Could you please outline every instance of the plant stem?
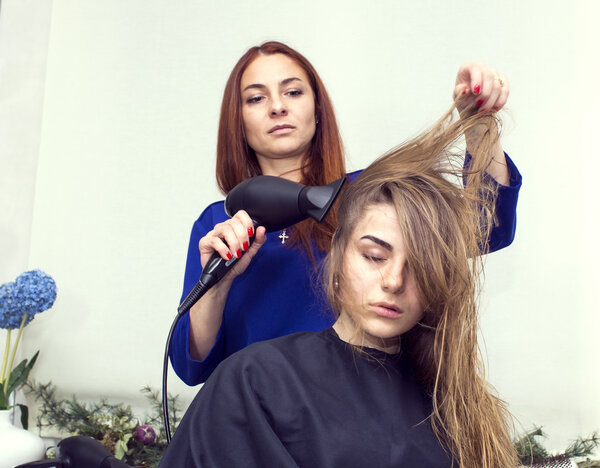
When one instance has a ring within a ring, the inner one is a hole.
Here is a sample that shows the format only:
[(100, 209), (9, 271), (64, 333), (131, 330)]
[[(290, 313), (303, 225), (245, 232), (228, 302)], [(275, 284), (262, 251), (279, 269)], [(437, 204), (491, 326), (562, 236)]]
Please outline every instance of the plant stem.
[(10, 361), (8, 366), (8, 370), (6, 379), (4, 382), (4, 391), (7, 392), (8, 383), (17, 349), (28, 314), (24, 314), (20, 325), (19, 330), (13, 350)]
[(10, 345), (11, 331), (11, 329), (7, 329), (7, 339), (6, 343), (4, 356), (3, 360), (2, 369), (0, 375), (0, 385), (3, 381), (7, 363)]

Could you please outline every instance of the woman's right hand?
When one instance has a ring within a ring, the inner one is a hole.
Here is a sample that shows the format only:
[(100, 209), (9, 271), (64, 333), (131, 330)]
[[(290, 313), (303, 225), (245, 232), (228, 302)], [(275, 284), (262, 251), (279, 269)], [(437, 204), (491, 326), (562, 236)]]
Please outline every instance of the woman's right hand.
[[(190, 322), (190, 332), (189, 341), (191, 358), (195, 360), (204, 360), (214, 345), (222, 321), (224, 309), (233, 279), (238, 275), (243, 273), (256, 253), (266, 240), (266, 231), (263, 226), (257, 227), (255, 233), (252, 221), (247, 212), (240, 210), (229, 220), (218, 224), (199, 241), (199, 249), (201, 257), (201, 264), (203, 269), (215, 251), (223, 258), (227, 260), (235, 257), (240, 258), (227, 274), (198, 301), (190, 310), (189, 318)], [(255, 236), (254, 242), (249, 246), (251, 235)]]
[[(216, 250), (224, 260), (230, 260), (235, 257), (239, 259), (235, 264), (227, 275), (231, 280), (236, 276), (244, 272), (253, 257), (266, 240), (266, 232), (264, 227), (260, 226), (256, 228), (256, 232), (254, 232), (254, 226), (251, 218), (244, 210), (240, 210), (231, 218), (214, 226), (213, 230), (209, 231), (199, 242), (199, 247), (202, 269)], [(254, 242), (250, 246), (250, 239), (254, 236)]]

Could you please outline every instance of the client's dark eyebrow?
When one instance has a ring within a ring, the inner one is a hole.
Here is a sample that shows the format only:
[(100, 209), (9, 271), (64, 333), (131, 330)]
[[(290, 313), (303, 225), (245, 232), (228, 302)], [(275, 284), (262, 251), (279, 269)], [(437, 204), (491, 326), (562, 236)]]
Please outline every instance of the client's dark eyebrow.
[(386, 249), (386, 250), (393, 251), (393, 246), (387, 242), (376, 237), (371, 235), (366, 235), (360, 238), (363, 239), (368, 239)]
[[(279, 83), (280, 86), (284, 86), (291, 82), (296, 81), (302, 81), (300, 78), (296, 77), (290, 77), (283, 80)], [(251, 84), (244, 88), (242, 91), (243, 92), (249, 89), (257, 88), (258, 89), (266, 89), (266, 87), (264, 84), (260, 84), (256, 83), (257, 84)]]

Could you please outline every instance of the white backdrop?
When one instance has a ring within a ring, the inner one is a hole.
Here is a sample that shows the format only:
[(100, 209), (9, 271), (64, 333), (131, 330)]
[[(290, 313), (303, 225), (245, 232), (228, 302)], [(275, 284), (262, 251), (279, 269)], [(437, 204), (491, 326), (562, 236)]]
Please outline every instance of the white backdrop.
[[(106, 397), (145, 408), (139, 389), (147, 383), (159, 389), (164, 343), (180, 297), (188, 238), (192, 222), (207, 204), (221, 198), (214, 181), (214, 159), (220, 99), (227, 76), (237, 59), (251, 46), (272, 39), (284, 41), (308, 57), (319, 72), (333, 99), (346, 147), (350, 170), (364, 167), (381, 152), (422, 130), (450, 105), (456, 70), (465, 59), (483, 61), (503, 71), (511, 82), (504, 146), (523, 173), (517, 236), (513, 246), (488, 257), (482, 326), (491, 380), (524, 426), (544, 425), (550, 449), (563, 450), (571, 439), (600, 428), (600, 377), (598, 371), (600, 329), (599, 272), (598, 148), (595, 139), (599, 125), (597, 26), (600, 16), (597, 2), (497, 1), (377, 1), (231, 2), (134, 0), (72, 1), (3, 0), (0, 16), (0, 178), (2, 198), (0, 202), (0, 283), (11, 281), (25, 269), (40, 268), (54, 276), (59, 288), (57, 303), (25, 329), (23, 356), (42, 350), (32, 375), (39, 382), (53, 381), (62, 395), (90, 399)], [(196, 393), (170, 374), (170, 390), (188, 400)]]

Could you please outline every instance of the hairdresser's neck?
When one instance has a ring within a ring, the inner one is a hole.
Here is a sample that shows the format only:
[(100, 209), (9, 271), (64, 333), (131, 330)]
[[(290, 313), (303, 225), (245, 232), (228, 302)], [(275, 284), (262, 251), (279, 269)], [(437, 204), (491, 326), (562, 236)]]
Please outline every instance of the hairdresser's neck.
[(296, 182), (301, 182), (302, 178), (302, 173), (301, 169), (303, 157), (301, 156), (289, 157), (278, 159), (268, 158), (257, 155), (257, 158), (263, 175), (266, 175), (280, 177)]

